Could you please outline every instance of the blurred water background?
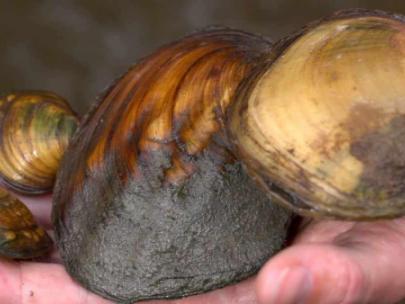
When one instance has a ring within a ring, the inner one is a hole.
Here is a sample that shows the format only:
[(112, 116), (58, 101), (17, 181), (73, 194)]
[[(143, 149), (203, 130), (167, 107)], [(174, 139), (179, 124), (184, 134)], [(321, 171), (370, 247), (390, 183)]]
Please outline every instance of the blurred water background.
[(102, 90), (139, 58), (148, 54), (159, 46), (199, 29), (212, 25), (222, 25), (262, 34), (276, 40), (310, 21), (329, 14), (340, 9), (357, 7), (381, 9), (405, 14), (405, 1), (357, 0), (324, 1), (304, 0), (167, 0), (123, 0), (117, 1), (73, 0), (69, 1), (37, 0), (0, 0), (0, 92), (16, 89), (45, 89), (54, 91), (71, 101), (78, 112), (84, 113)]

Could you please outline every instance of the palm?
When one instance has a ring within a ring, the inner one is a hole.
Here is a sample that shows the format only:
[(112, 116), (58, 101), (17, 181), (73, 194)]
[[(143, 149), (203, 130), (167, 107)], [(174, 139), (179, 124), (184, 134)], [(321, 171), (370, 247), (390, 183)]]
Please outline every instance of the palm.
[[(371, 223), (358, 223), (335, 221), (312, 221), (303, 226), (291, 246), (275, 257), (264, 266), (258, 277), (250, 279), (238, 284), (202, 295), (186, 298), (182, 300), (154, 301), (143, 302), (147, 304), (224, 304), (240, 304), (269, 303), (294, 303), (292, 291), (305, 289), (296, 278), (285, 271), (296, 267), (305, 267), (313, 274), (310, 283), (311, 290), (306, 303), (394, 303), (405, 296), (405, 263), (402, 263), (402, 254), (405, 250), (405, 219)], [(0, 303), (29, 303), (54, 304), (56, 298), (59, 304), (105, 304), (110, 302), (88, 292), (83, 289), (70, 278), (60, 263), (60, 259), (55, 251), (45, 259), (33, 262), (14, 262), (2, 260), (0, 264)], [(31, 209), (40, 224), (51, 230), (50, 215), (50, 196), (34, 199), (21, 198)], [(272, 290), (282, 290), (277, 299), (272, 298)]]

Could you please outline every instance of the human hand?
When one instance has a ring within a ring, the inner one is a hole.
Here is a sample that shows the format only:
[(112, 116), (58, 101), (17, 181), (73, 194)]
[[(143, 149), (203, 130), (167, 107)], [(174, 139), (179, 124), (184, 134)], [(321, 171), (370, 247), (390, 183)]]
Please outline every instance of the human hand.
[[(303, 226), (292, 245), (275, 256), (263, 267), (258, 276), (235, 285), (201, 295), (189, 297), (181, 300), (149, 301), (143, 304), (218, 304), (325, 303), (394, 303), (405, 296), (405, 264), (402, 258), (405, 251), (405, 218), (399, 219), (367, 223), (359, 223), (335, 221), (312, 221)], [(0, 260), (0, 303), (9, 304), (29, 304), (33, 303), (50, 304), (107, 304), (111, 302), (89, 292), (73, 281), (65, 271), (55, 249), (46, 259), (19, 262)], [(20, 197), (31, 209), (38, 222), (52, 233), (50, 219), (50, 196), (37, 198)]]

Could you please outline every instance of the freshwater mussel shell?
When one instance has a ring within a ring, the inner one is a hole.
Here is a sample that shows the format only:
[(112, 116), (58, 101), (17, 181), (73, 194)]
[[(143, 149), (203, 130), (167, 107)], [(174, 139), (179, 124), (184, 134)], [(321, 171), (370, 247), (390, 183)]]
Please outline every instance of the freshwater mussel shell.
[(303, 215), (331, 217), (343, 219), (367, 220), (396, 217), (405, 214), (405, 140), (405, 17), (378, 11), (350, 10), (337, 13), (326, 19), (313, 23), (287, 38), (280, 41), (273, 49), (272, 59), (261, 72), (247, 80), (241, 87), (240, 93), (231, 110), (229, 128), (240, 158), (244, 160), (251, 175), (255, 177), (274, 199)]
[(13, 259), (29, 259), (42, 256), (48, 252), (49, 252), (52, 247), (52, 241), (51, 239), (43, 228), (38, 226), (30, 210), (16, 197), (0, 186), (0, 256)]
[(20, 91), (11, 92), (0, 97), (0, 178), (5, 185), (15, 191), (26, 194), (38, 194), (48, 192), (52, 189), (60, 160), (66, 149), (68, 144), (78, 125), (78, 118), (64, 99), (51, 92), (41, 91)]
[(224, 114), (240, 81), (260, 62), (271, 45), (260, 37), (233, 30), (216, 29), (193, 35), (165, 47), (135, 65), (109, 89), (79, 128), (62, 162), (54, 192), (53, 220), (56, 232), (56, 240), (67, 271), (85, 287), (103, 296), (118, 302), (127, 303), (143, 299), (174, 298), (200, 293), (238, 281), (251, 275), (273, 254), (283, 246), (291, 213), (271, 203), (247, 176), (229, 149), (223, 129)]

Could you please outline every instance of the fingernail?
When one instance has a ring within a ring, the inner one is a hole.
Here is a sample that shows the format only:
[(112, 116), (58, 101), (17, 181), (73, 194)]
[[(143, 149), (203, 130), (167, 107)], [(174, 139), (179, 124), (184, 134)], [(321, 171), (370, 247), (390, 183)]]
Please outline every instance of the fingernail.
[(277, 303), (290, 304), (302, 304), (307, 303), (312, 287), (312, 277), (310, 272), (306, 268), (302, 267), (295, 267), (291, 268), (287, 268), (283, 270), (273, 274), (269, 274), (270, 284), (271, 284), (269, 292), (269, 304)]

